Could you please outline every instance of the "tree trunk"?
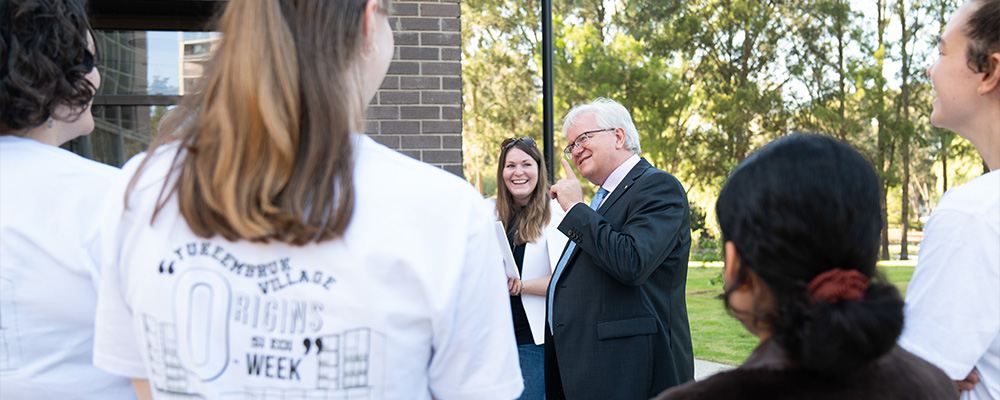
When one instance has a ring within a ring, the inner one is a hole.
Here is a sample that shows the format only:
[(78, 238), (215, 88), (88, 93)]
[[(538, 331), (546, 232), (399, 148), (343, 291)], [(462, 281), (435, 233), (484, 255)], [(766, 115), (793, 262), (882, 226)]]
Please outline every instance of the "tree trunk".
[(842, 1), (838, 0), (837, 4), (838, 6), (836, 14), (835, 12), (837, 38), (838, 56), (837, 62), (839, 78), (839, 116), (840, 120), (839, 135), (840, 140), (846, 141), (847, 126), (846, 115), (846, 107), (845, 103), (847, 97), (845, 83), (847, 79), (844, 63), (845, 58), (844, 53), (846, 44), (844, 38), (844, 26), (846, 15), (842, 15), (841, 2)]
[[(876, 118), (878, 123), (877, 142), (877, 157), (879, 173), (879, 179), (882, 186), (881, 202), (882, 222), (882, 243), (881, 260), (890, 260), (888, 229), (888, 212), (887, 207), (888, 179), (888, 170), (886, 153), (888, 145), (885, 131), (887, 126), (885, 107), (884, 79), (883, 74), (883, 60), (877, 60), (877, 67), (876, 83), (877, 101)], [(877, 10), (878, 48), (881, 52), (884, 48), (884, 33), (888, 20), (885, 15), (886, 9), (886, 0), (876, 0)]]
[(905, 0), (899, 0), (898, 7), (898, 14), (900, 18), (901, 30), (901, 60), (902, 64), (901, 73), (901, 125), (905, 128), (901, 129), (902, 137), (902, 161), (903, 165), (901, 211), (901, 235), (900, 260), (908, 260), (909, 199), (910, 169), (910, 134), (911, 136), (909, 109), (909, 90), (908, 83), (910, 63), (907, 47), (910, 37), (907, 27)]
[(948, 191), (948, 177), (947, 173), (948, 171), (947, 167), (948, 153), (948, 148), (946, 144), (942, 144), (942, 153), (941, 157), (942, 167), (942, 181), (943, 185), (942, 194)]
[[(950, 151), (950, 146), (953, 141), (955, 134), (951, 131), (936, 127), (932, 129), (937, 132), (941, 142), (941, 151), (940, 155), (942, 164), (942, 195), (949, 189), (948, 181), (948, 171), (947, 164)], [(938, 4), (939, 8), (937, 14), (939, 30), (939, 35), (943, 34), (947, 23), (948, 5), (949, 1), (940, 1)]]
[[(900, 260), (908, 260), (908, 239), (909, 217), (909, 190), (910, 174), (909, 137), (909, 132), (904, 132), (902, 149), (903, 175), (901, 206), (901, 220), (902, 224), (901, 237)], [(904, 118), (908, 119), (908, 110), (904, 104)], [(904, 88), (903, 101), (905, 105), (907, 102)]]

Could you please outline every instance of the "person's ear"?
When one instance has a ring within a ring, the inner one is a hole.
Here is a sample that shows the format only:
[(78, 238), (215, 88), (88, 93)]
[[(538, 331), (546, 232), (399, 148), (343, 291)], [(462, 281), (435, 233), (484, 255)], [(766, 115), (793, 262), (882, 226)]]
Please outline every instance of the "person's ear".
[(362, 31), (367, 41), (373, 40), (377, 25), (378, 19), (378, 0), (369, 0), (364, 7), (364, 10), (362, 16)]
[(615, 136), (616, 142), (616, 148), (621, 149), (625, 148), (625, 139), (626, 135), (623, 128), (617, 126), (613, 132)]
[(724, 271), (723, 269), (724, 286), (730, 282), (734, 282), (738, 279), (741, 267), (741, 258), (733, 242), (731, 241), (726, 241), (724, 245)]
[(992, 53), (987, 59), (986, 67), (984, 69), (984, 74), (979, 86), (978, 91), (980, 95), (986, 94), (996, 91), (1000, 91), (1000, 53)]
[[(738, 280), (743, 268), (741, 256), (732, 241), (727, 241), (724, 245), (724, 269), (723, 273), (724, 281), (724, 286), (728, 286), (729, 284)], [(759, 289), (758, 276), (752, 269), (742, 273), (743, 277), (743, 281), (738, 288), (733, 288), (733, 290), (743, 290), (741, 289), (755, 290)]]

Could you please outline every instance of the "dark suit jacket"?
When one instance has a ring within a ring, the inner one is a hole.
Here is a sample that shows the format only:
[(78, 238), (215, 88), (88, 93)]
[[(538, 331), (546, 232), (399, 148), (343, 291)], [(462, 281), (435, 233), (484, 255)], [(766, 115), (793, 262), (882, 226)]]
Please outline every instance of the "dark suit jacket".
[(668, 388), (693, 379), (693, 354), (685, 301), (685, 288), (690, 242), (690, 218), (686, 192), (674, 176), (652, 166), (643, 158), (627, 175), (596, 212), (583, 204), (577, 204), (569, 210), (559, 227), (577, 245), (555, 287), (553, 309), (553, 340), (546, 345), (547, 352), (554, 351), (559, 371), (553, 370), (551, 363), (546, 362), (546, 375), (558, 373), (567, 399), (648, 399)]

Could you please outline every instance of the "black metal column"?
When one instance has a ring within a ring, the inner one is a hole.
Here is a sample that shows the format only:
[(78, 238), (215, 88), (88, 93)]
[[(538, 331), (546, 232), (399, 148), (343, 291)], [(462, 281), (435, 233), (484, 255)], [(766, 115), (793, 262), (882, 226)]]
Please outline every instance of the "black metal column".
[(552, 0), (542, 0), (542, 51), (543, 109), (543, 147), (549, 181), (554, 183), (554, 157), (555, 153), (553, 135), (553, 70), (552, 13)]

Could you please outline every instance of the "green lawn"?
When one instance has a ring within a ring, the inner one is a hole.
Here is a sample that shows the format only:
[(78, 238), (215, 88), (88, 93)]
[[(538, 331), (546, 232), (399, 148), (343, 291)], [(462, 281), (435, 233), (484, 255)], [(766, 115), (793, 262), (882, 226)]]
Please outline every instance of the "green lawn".
[[(722, 293), (721, 267), (689, 267), (687, 283), (687, 305), (692, 336), (695, 358), (732, 365), (738, 365), (750, 354), (757, 344), (757, 339), (743, 328), (741, 324), (727, 313), (719, 297)], [(913, 273), (912, 262), (897, 266), (899, 262), (879, 267), (889, 280), (898, 286), (904, 295), (906, 286)]]

